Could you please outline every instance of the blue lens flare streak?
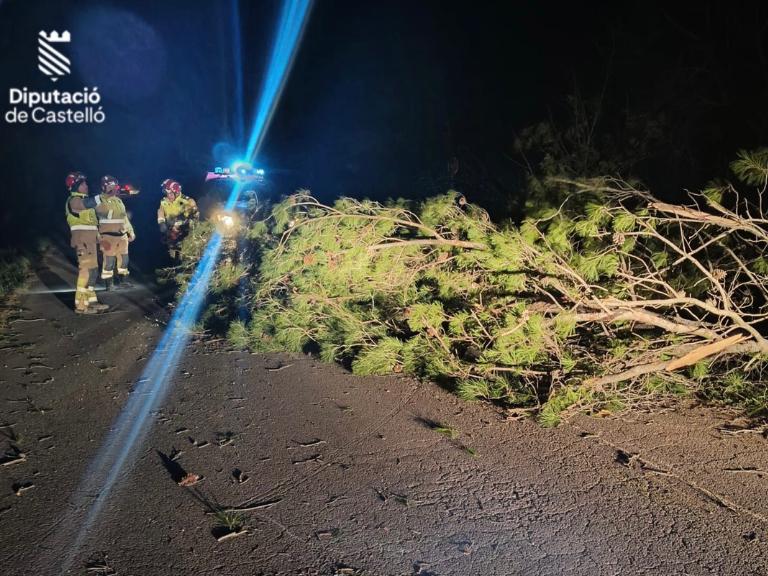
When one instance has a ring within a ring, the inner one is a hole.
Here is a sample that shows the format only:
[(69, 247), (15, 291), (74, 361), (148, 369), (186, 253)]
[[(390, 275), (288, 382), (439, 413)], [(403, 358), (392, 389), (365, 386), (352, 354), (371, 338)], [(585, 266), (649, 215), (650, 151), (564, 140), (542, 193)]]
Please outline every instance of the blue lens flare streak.
[(241, 30), (239, 0), (231, 0), (230, 12), (231, 14), (233, 63), (234, 67), (234, 90), (235, 104), (234, 135), (236, 144), (239, 148), (243, 146), (244, 132), (243, 76)]
[[(181, 300), (170, 321), (166, 330), (124, 407), (95, 458), (88, 467), (76, 497), (85, 500), (91, 500), (87, 515), (81, 519), (77, 537), (70, 551), (72, 556), (76, 553), (105, 503), (127, 460), (149, 431), (148, 420), (165, 398), (170, 389), (171, 377), (188, 342), (206, 296), (222, 245), (222, 237), (217, 231), (210, 240)], [(83, 502), (76, 502), (73, 511), (76, 515), (82, 507)]]
[[(151, 425), (150, 417), (159, 407), (171, 389), (171, 378), (182, 356), (202, 307), (223, 246), (223, 237), (217, 231), (211, 238), (179, 304), (167, 328), (130, 397), (87, 470), (57, 531), (72, 544), (68, 546), (66, 555), (62, 562), (60, 544), (47, 550), (57, 556), (53, 560), (63, 575), (68, 571), (80, 548), (118, 480), (125, 475), (124, 467), (148, 433)], [(311, 0), (285, 0), (260, 97), (257, 107), (245, 157), (251, 162), (259, 150), (297, 50), (311, 6)], [(231, 210), (236, 206), (244, 186), (243, 182), (236, 182), (224, 209)], [(233, 1), (233, 24), (237, 23), (239, 28)], [(76, 531), (74, 542), (69, 535)], [(239, 37), (234, 43), (239, 45)]]
[(252, 162), (259, 150), (262, 143), (294, 59), (307, 21), (311, 6), (311, 0), (286, 0), (283, 6), (273, 49), (268, 65), (256, 111), (246, 151), (245, 158)]

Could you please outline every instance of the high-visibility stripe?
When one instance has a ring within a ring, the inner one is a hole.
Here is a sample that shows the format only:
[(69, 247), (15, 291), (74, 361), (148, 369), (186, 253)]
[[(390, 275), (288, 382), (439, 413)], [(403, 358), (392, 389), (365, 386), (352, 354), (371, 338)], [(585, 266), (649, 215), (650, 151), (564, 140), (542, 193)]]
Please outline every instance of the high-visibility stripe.
[(129, 275), (129, 270), (125, 268), (118, 268), (116, 272), (120, 275)]
[(159, 223), (163, 223), (167, 220), (164, 218), (160, 219), (158, 219), (157, 222)]
[(111, 271), (102, 271), (101, 276), (102, 279), (108, 279), (113, 278), (114, 272), (110, 270)]
[(125, 219), (101, 219), (100, 221), (99, 219), (99, 224), (123, 224), (125, 223)]
[(75, 230), (92, 230), (97, 231), (98, 227), (94, 225), (72, 225), (74, 226), (70, 226), (70, 230), (74, 231)]

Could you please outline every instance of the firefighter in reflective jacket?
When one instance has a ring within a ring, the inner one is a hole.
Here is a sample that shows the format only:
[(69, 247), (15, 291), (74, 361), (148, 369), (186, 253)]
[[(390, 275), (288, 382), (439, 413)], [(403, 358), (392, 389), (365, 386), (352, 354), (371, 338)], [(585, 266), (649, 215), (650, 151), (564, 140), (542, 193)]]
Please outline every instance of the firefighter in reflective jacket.
[(128, 279), (129, 271), (129, 243), (135, 239), (135, 234), (122, 201), (118, 196), (120, 190), (118, 181), (115, 177), (107, 175), (101, 178), (101, 203), (96, 208), (100, 245), (103, 256), (101, 275), (107, 290), (112, 290), (117, 284), (126, 287), (132, 285)]
[(101, 202), (101, 196), (89, 197), (88, 192), (87, 176), (79, 172), (72, 172), (66, 176), (65, 184), (70, 194), (65, 207), (66, 218), (71, 232), (71, 246), (76, 250), (78, 265), (78, 274), (76, 282), (75, 303), (75, 311), (80, 314), (95, 314), (107, 310), (109, 306), (98, 302), (95, 290), (95, 286), (98, 272), (98, 223), (95, 209)]
[(157, 213), (157, 221), (162, 235), (167, 246), (170, 257), (175, 260), (180, 259), (180, 243), (188, 233), (191, 222), (196, 221), (199, 217), (199, 212), (196, 202), (192, 199), (182, 194), (182, 187), (176, 180), (167, 179), (161, 184), (164, 195)]

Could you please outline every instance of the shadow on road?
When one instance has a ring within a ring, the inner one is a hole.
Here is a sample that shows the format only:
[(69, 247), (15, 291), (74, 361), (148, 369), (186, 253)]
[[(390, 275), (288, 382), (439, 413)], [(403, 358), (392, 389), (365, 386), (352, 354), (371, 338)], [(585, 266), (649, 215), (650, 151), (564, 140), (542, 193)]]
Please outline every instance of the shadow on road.
[(187, 474), (187, 471), (177, 462), (170, 456), (157, 449), (157, 453), (164, 467), (173, 481), (178, 484)]
[(46, 264), (46, 258), (43, 258), (35, 269), (35, 273), (44, 287), (48, 291), (65, 306), (71, 308), (74, 304), (74, 287), (75, 279), (66, 279), (55, 272)]

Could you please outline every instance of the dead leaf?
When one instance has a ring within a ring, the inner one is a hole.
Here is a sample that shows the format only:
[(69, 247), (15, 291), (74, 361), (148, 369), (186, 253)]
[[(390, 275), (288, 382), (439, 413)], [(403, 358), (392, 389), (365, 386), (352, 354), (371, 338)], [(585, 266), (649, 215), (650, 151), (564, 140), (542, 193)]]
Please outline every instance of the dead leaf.
[(193, 473), (187, 473), (178, 483), (178, 485), (184, 487), (189, 487), (194, 485), (201, 480), (201, 476)]

